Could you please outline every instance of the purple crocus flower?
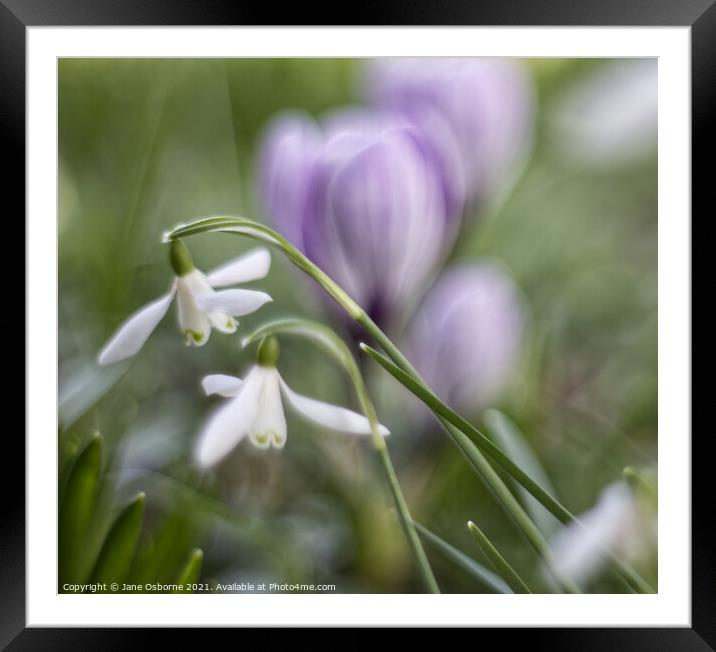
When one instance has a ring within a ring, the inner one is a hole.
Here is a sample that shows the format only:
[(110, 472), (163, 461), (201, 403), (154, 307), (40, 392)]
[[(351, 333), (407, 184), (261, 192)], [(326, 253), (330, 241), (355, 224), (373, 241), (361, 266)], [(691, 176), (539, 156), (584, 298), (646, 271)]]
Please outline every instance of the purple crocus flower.
[(466, 411), (487, 406), (499, 396), (517, 363), (524, 329), (525, 313), (522, 299), (512, 280), (502, 266), (492, 262), (458, 264), (447, 270), (430, 290), (411, 323), (407, 337), (408, 352), (415, 366), (438, 395), (455, 409)]
[(302, 223), (308, 188), (323, 145), (323, 136), (318, 126), (305, 114), (298, 112), (287, 112), (276, 116), (265, 133), (260, 156), (260, 190), (265, 209), (277, 229), (297, 246), (302, 249)]
[[(373, 60), (367, 69), (365, 79), (365, 94), (379, 106), (402, 112), (423, 129), (427, 137), (439, 151), (447, 142), (444, 133), (447, 127), (452, 133), (459, 149), (459, 160), (462, 177), (468, 202), (486, 199), (504, 186), (524, 159), (531, 142), (534, 113), (534, 92), (528, 76), (518, 61), (502, 58), (389, 58)], [(454, 167), (453, 153), (444, 150), (443, 160)], [(456, 178), (451, 171), (450, 178)]]
[[(321, 130), (307, 119), (281, 119), (268, 128), (262, 159), (264, 203), (278, 229), (290, 238), (376, 319), (384, 324), (403, 311), (407, 303), (416, 297), (428, 281), (446, 246), (450, 229), (441, 182), (434, 159), (421, 141), (421, 134), (403, 118), (387, 114), (354, 110), (331, 115)], [(316, 133), (321, 135), (320, 147), (316, 145)]]

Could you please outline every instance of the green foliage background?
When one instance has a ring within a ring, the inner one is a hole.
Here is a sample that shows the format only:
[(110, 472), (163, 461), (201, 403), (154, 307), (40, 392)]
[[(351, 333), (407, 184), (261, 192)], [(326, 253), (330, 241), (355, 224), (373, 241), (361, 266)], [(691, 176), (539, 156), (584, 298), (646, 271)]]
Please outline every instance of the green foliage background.
[[(60, 467), (62, 480), (94, 431), (101, 431), (103, 480), (111, 496), (99, 509), (105, 513), (146, 491), (144, 525), (131, 572), (148, 580), (173, 577), (194, 546), (204, 549), (202, 581), (335, 583), (339, 592), (401, 592), (421, 589), (370, 447), (289, 421), (289, 444), (281, 454), (263, 454), (243, 445), (215, 474), (200, 477), (188, 461), (194, 434), (213, 403), (201, 394), (198, 380), (207, 373), (240, 373), (250, 361), (235, 338), (215, 334), (203, 350), (185, 350), (171, 318), (165, 320), (134, 362), (100, 369), (93, 360), (102, 343), (128, 314), (167, 289), (171, 276), (160, 234), (176, 223), (211, 214), (234, 214), (263, 219), (255, 191), (256, 150), (263, 127), (277, 111), (296, 108), (317, 115), (357, 100), (361, 61), (324, 59), (204, 60), (64, 59), (59, 62)], [(653, 465), (657, 457), (657, 157), (626, 165), (585, 169), (564, 159), (550, 127), (551, 109), (564, 88), (606, 61), (530, 60), (539, 98), (536, 144), (526, 170), (505, 202), (469, 221), (452, 258), (494, 257), (510, 267), (530, 306), (529, 343), (521, 369), (499, 407), (515, 421), (538, 456), (563, 503), (576, 513), (590, 507), (604, 486), (620, 477), (623, 467)], [(474, 519), (524, 578), (545, 589), (536, 555), (436, 427), (405, 419), (399, 391), (372, 366), (366, 365), (382, 420), (392, 428), (391, 449), (414, 517), (455, 546), (486, 564), (464, 524)], [(282, 372), (300, 392), (356, 407), (341, 373), (309, 347), (287, 340), (283, 345)], [(297, 272), (275, 256), (271, 274), (261, 285), (275, 302), (242, 320), (242, 331), (272, 317), (296, 314), (315, 318), (324, 315), (316, 294)], [(205, 270), (252, 246), (238, 238), (211, 236), (191, 240), (196, 264)], [(487, 590), (436, 551), (429, 551), (442, 591), (475, 592)], [(622, 591), (607, 576), (593, 590)], [(639, 569), (655, 582), (655, 559)]]

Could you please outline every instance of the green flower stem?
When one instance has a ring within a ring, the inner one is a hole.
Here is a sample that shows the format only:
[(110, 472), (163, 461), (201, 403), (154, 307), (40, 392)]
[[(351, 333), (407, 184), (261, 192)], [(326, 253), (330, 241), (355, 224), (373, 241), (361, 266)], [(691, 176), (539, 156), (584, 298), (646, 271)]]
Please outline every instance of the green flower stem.
[(321, 324), (301, 319), (284, 319), (267, 323), (246, 337), (243, 341), (244, 347), (257, 340), (263, 341), (275, 334), (282, 333), (302, 336), (310, 339), (339, 362), (351, 380), (362, 409), (371, 426), (373, 444), (382, 463), (398, 513), (400, 522), (426, 588), (430, 593), (441, 593), (417, 533), (400, 485), (384, 438), (380, 433), (378, 428), (379, 424), (376, 412), (355, 359), (346, 345), (331, 329)]
[(510, 585), (515, 593), (533, 593), (528, 586), (514, 569), (494, 546), (488, 538), (478, 527), (474, 522), (468, 520), (467, 527), (495, 568)]
[[(338, 285), (285, 238), (271, 228), (249, 219), (225, 216), (200, 219), (188, 224), (180, 225), (163, 235), (165, 243), (176, 239), (209, 232), (223, 232), (232, 233), (260, 241), (280, 249), (291, 262), (311, 277), (346, 311), (349, 316), (362, 326), (383, 349), (393, 361), (392, 365), (397, 373), (390, 372), (412, 392), (420, 391), (423, 396), (433, 397), (442, 410), (431, 408), (446, 421), (455, 426), (463, 435), (474, 434), (485, 447), (485, 451), (531, 494), (563, 523), (576, 520), (573, 514), (546, 492), (510, 460), (486, 437), (466, 421), (443, 404), (429, 389), (422, 378), (402, 353), (359, 305)], [(621, 575), (640, 592), (655, 592), (652, 588), (631, 569), (609, 553), (610, 558)], [(466, 455), (467, 448), (460, 446), (460, 450)]]

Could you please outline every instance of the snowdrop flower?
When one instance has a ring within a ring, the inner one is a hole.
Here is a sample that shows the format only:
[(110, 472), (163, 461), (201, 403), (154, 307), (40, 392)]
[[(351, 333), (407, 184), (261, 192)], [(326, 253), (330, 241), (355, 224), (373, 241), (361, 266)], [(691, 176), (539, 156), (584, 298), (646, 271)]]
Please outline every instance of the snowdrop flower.
[(635, 558), (644, 552), (649, 543), (649, 523), (645, 521), (636, 497), (625, 481), (619, 481), (611, 485), (604, 490), (593, 508), (579, 517), (581, 523), (571, 523), (557, 532), (550, 544), (554, 570), (558, 576), (567, 577), (580, 584), (586, 582), (595, 576), (605, 565), (604, 551), (608, 549), (627, 558)]
[(225, 333), (234, 333), (237, 328), (237, 321), (233, 317), (250, 314), (272, 299), (264, 292), (241, 289), (232, 289), (216, 292), (213, 287), (222, 287), (265, 277), (270, 267), (270, 255), (267, 249), (258, 248), (218, 268), (206, 275), (194, 267), (189, 251), (180, 239), (170, 243), (170, 260), (176, 275), (169, 292), (136, 312), (124, 322), (98, 355), (98, 364), (105, 365), (128, 358), (136, 354), (165, 315), (176, 296), (179, 326), (187, 345), (202, 346), (207, 342), (212, 328)]
[[(244, 379), (223, 375), (211, 375), (203, 378), (202, 385), (207, 395), (215, 394), (230, 398), (229, 402), (217, 410), (207, 421), (198, 438), (194, 453), (197, 464), (202, 468), (214, 466), (227, 455), (247, 436), (253, 445), (261, 449), (273, 447), (280, 449), (286, 444), (287, 428), (283, 405), (284, 401), (296, 412), (311, 422), (325, 428), (357, 435), (371, 435), (371, 428), (367, 418), (350, 410), (300, 395), (292, 390), (284, 381), (276, 368), (279, 352), (278, 342), (274, 336), (263, 340), (259, 346), (256, 365), (251, 368)], [(390, 433), (382, 424), (378, 429), (384, 437)]]

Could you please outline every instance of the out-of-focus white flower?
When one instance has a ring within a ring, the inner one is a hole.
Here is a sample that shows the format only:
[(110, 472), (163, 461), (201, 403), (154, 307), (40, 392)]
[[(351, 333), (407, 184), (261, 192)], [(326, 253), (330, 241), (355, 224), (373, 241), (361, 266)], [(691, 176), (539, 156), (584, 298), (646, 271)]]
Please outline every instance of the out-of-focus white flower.
[(658, 119), (658, 71), (656, 59), (639, 59), (613, 63), (580, 81), (558, 100), (554, 116), (554, 130), (556, 143), (571, 159), (593, 165), (609, 165), (637, 160), (656, 151)]
[(607, 487), (600, 496), (597, 503), (592, 509), (578, 517), (581, 523), (571, 523), (557, 532), (550, 544), (553, 568), (554, 572), (559, 576), (571, 579), (579, 584), (587, 582), (599, 573), (606, 563), (605, 551), (609, 550), (624, 557), (633, 559), (645, 552), (653, 539), (654, 529), (644, 518), (636, 497), (626, 481), (619, 481)]
[[(278, 343), (271, 337), (263, 341), (259, 348), (257, 364), (252, 367), (244, 379), (226, 375), (211, 375), (203, 378), (202, 385), (207, 395), (216, 394), (231, 398), (227, 404), (219, 408), (207, 421), (198, 438), (194, 453), (197, 464), (205, 469), (218, 463), (228, 454), (247, 436), (256, 447), (266, 449), (270, 447), (283, 448), (286, 442), (287, 428), (283, 405), (284, 401), (296, 412), (311, 422), (326, 428), (350, 434), (371, 435), (371, 427), (367, 418), (350, 410), (301, 395), (293, 391), (281, 377), (275, 365), (278, 358)], [(379, 431), (382, 436), (389, 435), (389, 430), (380, 424)]]
[(176, 276), (168, 293), (140, 309), (127, 319), (99, 353), (98, 363), (104, 365), (126, 359), (136, 354), (165, 315), (175, 296), (177, 301), (179, 327), (184, 336), (187, 345), (201, 346), (207, 342), (212, 328), (225, 333), (236, 332), (237, 322), (233, 317), (250, 314), (272, 299), (268, 294), (254, 290), (232, 289), (217, 292), (213, 289), (266, 277), (270, 266), (270, 254), (266, 248), (258, 248), (218, 268), (206, 275), (194, 267), (185, 245), (178, 240), (171, 243), (170, 257)]

